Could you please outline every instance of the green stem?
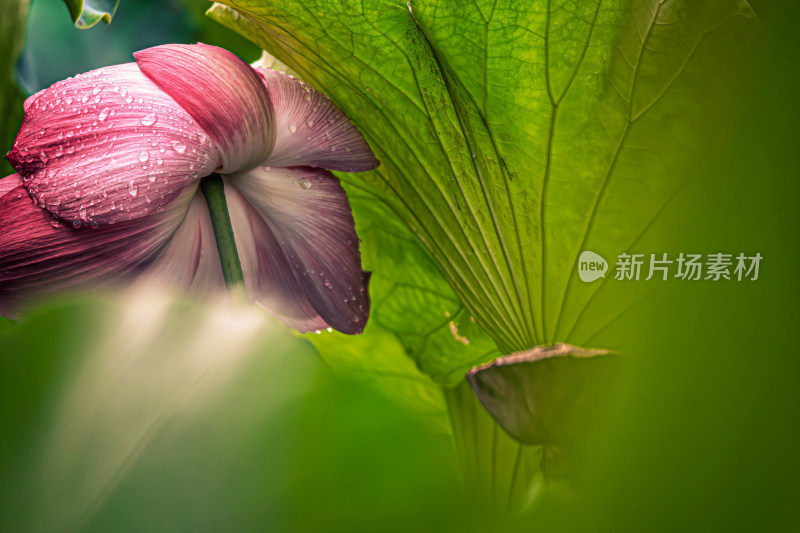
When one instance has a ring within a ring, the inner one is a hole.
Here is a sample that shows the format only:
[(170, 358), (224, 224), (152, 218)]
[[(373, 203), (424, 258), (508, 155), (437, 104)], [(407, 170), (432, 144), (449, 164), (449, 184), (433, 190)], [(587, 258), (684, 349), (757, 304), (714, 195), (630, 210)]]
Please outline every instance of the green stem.
[(206, 200), (211, 218), (220, 258), (225, 282), (229, 290), (239, 287), (243, 287), (244, 282), (242, 269), (238, 254), (225, 196), (223, 180), (218, 174), (213, 174), (201, 180), (200, 187)]

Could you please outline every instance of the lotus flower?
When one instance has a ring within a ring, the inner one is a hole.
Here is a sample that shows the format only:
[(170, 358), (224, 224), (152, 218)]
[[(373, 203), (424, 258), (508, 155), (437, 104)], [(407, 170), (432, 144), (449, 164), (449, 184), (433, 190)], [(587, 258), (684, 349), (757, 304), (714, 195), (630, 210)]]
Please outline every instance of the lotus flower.
[(303, 332), (331, 327), (346, 333), (360, 333), (368, 316), (367, 274), (361, 270), (357, 236), (348, 200), (337, 179), (326, 169), (351, 172), (374, 169), (378, 164), (356, 127), (328, 99), (304, 83), (277, 71), (251, 67), (225, 49), (200, 44), (159, 46), (134, 53), (136, 62), (96, 70), (61, 81), (25, 100), (25, 116), (11, 152), (6, 156), (18, 173), (0, 180), (0, 314), (10, 316), (29, 299), (63, 289), (107, 286), (135, 279), (167, 283), (202, 294), (224, 290), (224, 280), (208, 208), (199, 186), (201, 179), (215, 172), (223, 175), (226, 198), (248, 295), (280, 321)]

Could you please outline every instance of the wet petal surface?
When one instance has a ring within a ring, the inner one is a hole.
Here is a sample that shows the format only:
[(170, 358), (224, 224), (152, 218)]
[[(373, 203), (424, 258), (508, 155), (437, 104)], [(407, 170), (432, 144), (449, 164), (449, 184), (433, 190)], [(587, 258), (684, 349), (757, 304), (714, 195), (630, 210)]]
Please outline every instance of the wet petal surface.
[[(356, 334), (362, 331), (369, 315), (368, 274), (361, 270), (358, 238), (348, 200), (338, 180), (327, 171), (305, 167), (285, 168), (259, 167), (253, 171), (227, 176), (225, 180), (239, 191), (264, 222), (263, 229), (254, 232), (254, 240), (270, 254), (283, 258), (267, 261), (275, 263), (271, 277), (288, 276), (282, 272), (288, 266), (305, 298), (328, 325), (344, 333)], [(229, 203), (229, 208), (232, 212), (241, 208)]]
[(97, 70), (59, 82), (29, 98), (26, 115), (12, 150), (7, 157), (23, 179), (26, 187), (38, 204), (60, 219), (75, 225), (109, 224), (135, 219), (161, 210), (195, 180), (211, 173), (219, 163), (219, 153), (189, 114), (130, 63)]
[(134, 53), (139, 68), (163, 90), (178, 102), (197, 122), (218, 148), (221, 158), (221, 173), (228, 173), (251, 169), (263, 161), (272, 150), (275, 137), (273, 107), (259, 76), (249, 65), (230, 52), (218, 47), (200, 44), (194, 45), (171, 44), (159, 46)]
[(329, 98), (305, 83), (278, 71), (257, 67), (257, 71), (261, 76), (274, 106), (276, 117), (277, 136), (274, 149), (264, 163), (277, 167), (308, 166), (348, 172), (367, 171), (375, 168), (379, 165), (362, 135), (343, 112), (338, 109)]

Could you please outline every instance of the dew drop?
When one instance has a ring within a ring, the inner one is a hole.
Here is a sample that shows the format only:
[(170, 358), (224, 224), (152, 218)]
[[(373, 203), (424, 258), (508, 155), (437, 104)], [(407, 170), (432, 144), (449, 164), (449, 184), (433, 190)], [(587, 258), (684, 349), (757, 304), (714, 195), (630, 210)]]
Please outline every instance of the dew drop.
[(296, 125), (292, 124), (288, 126), (288, 128), (291, 134), (295, 133), (296, 129), (297, 129)]
[(131, 197), (136, 197), (138, 193), (138, 187), (135, 182), (135, 181), (131, 180), (128, 187), (128, 191)]
[(163, 212), (165, 208), (164, 204), (158, 204), (157, 207), (157, 211), (159, 212)]
[(150, 113), (146, 115), (141, 119), (141, 123), (145, 126), (149, 126), (153, 125), (156, 121), (157, 117), (155, 113)]
[(148, 180), (151, 182), (155, 182), (156, 180), (156, 175), (151, 173), (148, 177)]
[(310, 189), (312, 186), (312, 182), (308, 179), (304, 178), (299, 181), (299, 183), (300, 187), (304, 189)]
[(109, 115), (111, 110), (109, 108), (105, 108), (99, 113), (98, 117), (98, 121), (103, 122)]
[(263, 165), (262, 167), (266, 172), (270, 172), (271, 168), (271, 166), (269, 165)]
[(146, 151), (144, 151), (139, 154), (138, 159), (140, 162), (144, 163), (148, 161), (150, 156), (149, 157), (149, 153)]
[(95, 86), (93, 89), (92, 94), (97, 96), (102, 89), (100, 86)]
[(81, 222), (78, 218), (74, 218), (72, 223), (74, 228), (76, 228), (76, 229), (81, 227)]
[(66, 104), (72, 104), (73, 100), (74, 101), (73, 97), (69, 96), (65, 99)]
[(344, 150), (346, 153), (350, 153), (350, 151), (351, 151), (349, 147), (345, 147)]
[(306, 126), (310, 128), (313, 126), (313, 120), (307, 120), (306, 122)]
[(180, 141), (171, 141), (172, 146), (173, 150), (174, 150), (180, 154), (183, 154), (186, 150), (186, 145)]

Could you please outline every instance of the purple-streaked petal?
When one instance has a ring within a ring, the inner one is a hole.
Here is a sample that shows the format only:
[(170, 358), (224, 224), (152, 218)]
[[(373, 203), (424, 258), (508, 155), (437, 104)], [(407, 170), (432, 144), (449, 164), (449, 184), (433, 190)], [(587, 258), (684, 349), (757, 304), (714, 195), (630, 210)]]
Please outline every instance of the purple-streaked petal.
[(35, 298), (61, 290), (109, 286), (132, 279), (156, 259), (166, 246), (184, 218), (197, 186), (190, 186), (175, 200), (151, 216), (98, 228), (78, 227), (63, 223), (35, 205), (17, 174), (0, 180), (0, 224), (4, 229), (0, 234), (0, 315), (13, 316), (23, 304)]
[(309, 85), (281, 72), (259, 67), (255, 69), (262, 77), (275, 111), (277, 134), (274, 149), (264, 163), (275, 167), (308, 166), (350, 172), (364, 171), (376, 168), (378, 164), (364, 138), (343, 112), (338, 109), (328, 97), (320, 93)]
[[(339, 181), (327, 171), (308, 167), (274, 168), (257, 167), (253, 171), (226, 176), (227, 181), (238, 190), (263, 219), (275, 240), (264, 245), (273, 249), (276, 244), (311, 305), (328, 325), (344, 333), (355, 334), (362, 331), (369, 314), (369, 299), (367, 291), (368, 273), (361, 271), (359, 244), (349, 203)], [(265, 233), (254, 238), (270, 239)], [(277, 249), (269, 252), (277, 255)]]
[(250, 66), (233, 54), (221, 48), (202, 44), (190, 45), (171, 44), (154, 47), (134, 53), (139, 68), (162, 89), (178, 102), (198, 123), (218, 147), (221, 158), (221, 173), (229, 173), (251, 169), (263, 161), (272, 150), (275, 140), (275, 130), (272, 105), (260, 78)]
[(225, 293), (225, 283), (211, 219), (205, 197), (199, 192), (193, 196), (186, 216), (172, 237), (170, 243), (157, 260), (146, 269), (140, 276), (143, 283), (151, 283), (179, 289), (196, 296), (208, 296)]
[(198, 178), (210, 174), (219, 164), (219, 154), (205, 134), (181, 107), (142, 73), (133, 62), (92, 71), (57, 83), (30, 98), (21, 129), (7, 158), (22, 177), (29, 192), (39, 205), (70, 224), (91, 225), (126, 221), (156, 212), (180, 194), (182, 189)]
[(301, 332), (322, 330), (328, 326), (308, 300), (274, 234), (264, 219), (234, 187), (226, 183), (225, 192), (238, 251), (242, 267), (247, 294), (259, 305), (284, 324)]

